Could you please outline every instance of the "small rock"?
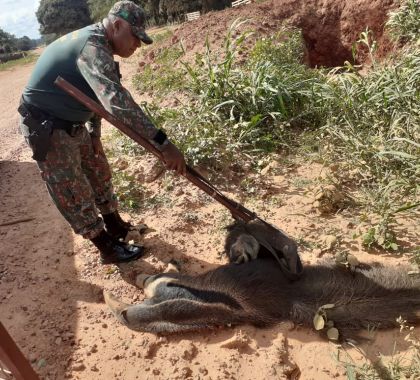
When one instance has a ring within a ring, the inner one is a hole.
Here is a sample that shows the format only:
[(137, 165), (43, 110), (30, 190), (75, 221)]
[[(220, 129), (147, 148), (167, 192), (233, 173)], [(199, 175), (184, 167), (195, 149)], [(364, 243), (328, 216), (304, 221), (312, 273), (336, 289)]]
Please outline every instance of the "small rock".
[(322, 250), (319, 248), (315, 249), (314, 248), (313, 252), (316, 257), (321, 257), (322, 253)]
[(131, 244), (128, 242), (133, 241), (133, 245), (135, 243), (141, 243), (142, 237), (140, 231), (133, 229), (134, 230), (129, 230), (126, 236), (125, 241), (125, 242)]
[(295, 328), (295, 324), (291, 321), (286, 321), (288, 322), (283, 322), (281, 325), (285, 330), (290, 331), (294, 330)]
[(78, 364), (76, 364), (70, 369), (73, 371), (84, 371), (86, 368), (86, 366), (82, 363)]
[(277, 168), (278, 170), (280, 166), (278, 162), (276, 161), (272, 161), (265, 167), (260, 171), (261, 175), (265, 176), (271, 173), (275, 173)]
[(333, 235), (323, 235), (322, 237), (321, 235), (321, 240), (323, 243), (326, 249), (330, 250), (331, 249), (336, 245), (337, 241), (337, 237)]
[(180, 188), (176, 190), (175, 195), (176, 196), (180, 196), (184, 194), (184, 191)]
[(119, 157), (113, 162), (113, 166), (119, 170), (126, 170), (124, 169), (128, 168), (129, 164), (127, 161)]
[(191, 378), (192, 376), (192, 372), (193, 374), (192, 370), (188, 367), (183, 367), (185, 368), (182, 368), (180, 376), (183, 379)]
[(189, 342), (188, 348), (184, 350), (182, 357), (182, 359), (189, 361), (193, 360), (197, 355), (198, 351), (198, 350), (195, 345), (191, 342)]
[(220, 345), (220, 347), (230, 349), (234, 349), (241, 350), (245, 349), (249, 347), (250, 340), (248, 336), (241, 332), (237, 332), (234, 336)]
[(174, 354), (169, 357), (169, 361), (173, 367), (177, 362), (178, 362), (180, 358), (176, 355)]
[(164, 166), (163, 165), (160, 161), (156, 160), (151, 168), (148, 168), (147, 172), (145, 174), (145, 182), (148, 183), (155, 181), (165, 170)]
[(200, 366), (198, 370), (199, 372), (200, 373), (205, 376), (206, 375), (208, 374), (208, 370), (203, 366), (201, 368)]
[(90, 351), (91, 353), (95, 353), (99, 350), (97, 350), (97, 345), (95, 344), (91, 347)]

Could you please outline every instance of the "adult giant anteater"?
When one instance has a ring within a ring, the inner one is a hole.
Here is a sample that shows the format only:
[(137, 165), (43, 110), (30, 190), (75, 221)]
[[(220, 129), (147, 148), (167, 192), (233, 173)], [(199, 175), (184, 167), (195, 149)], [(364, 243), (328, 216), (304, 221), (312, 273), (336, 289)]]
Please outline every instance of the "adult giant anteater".
[[(141, 303), (133, 305), (125, 304), (114, 298), (111, 294), (105, 293), (105, 299), (115, 316), (131, 329), (158, 333), (171, 333), (189, 331), (227, 325), (251, 324), (260, 327), (268, 326), (285, 320), (311, 327), (314, 316), (322, 305), (330, 304), (335, 306), (324, 309), (326, 319), (332, 321), (343, 337), (354, 335), (357, 330), (368, 328), (388, 328), (397, 326), (396, 319), (401, 315), (408, 323), (417, 324), (420, 320), (420, 279), (409, 276), (404, 268), (376, 267), (369, 269), (359, 269), (353, 272), (328, 264), (307, 266), (301, 278), (297, 281), (292, 282), (285, 277), (276, 261), (269, 255), (264, 255), (255, 260), (259, 246), (255, 239), (237, 228), (230, 231), (227, 240), (227, 250), (231, 263), (195, 276), (190, 276), (178, 273), (166, 273), (150, 276), (142, 274), (137, 277), (137, 285), (144, 288), (147, 299)], [(243, 264), (234, 264), (241, 255)]]

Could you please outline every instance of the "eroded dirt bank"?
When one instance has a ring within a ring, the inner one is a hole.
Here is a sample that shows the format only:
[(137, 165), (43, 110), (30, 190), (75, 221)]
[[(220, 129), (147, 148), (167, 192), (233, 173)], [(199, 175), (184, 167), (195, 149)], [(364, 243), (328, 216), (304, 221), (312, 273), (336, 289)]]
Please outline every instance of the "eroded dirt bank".
[[(315, 0), (311, 1), (301, 0), (272, 0), (240, 7), (227, 9), (222, 12), (211, 12), (190, 23), (184, 24), (176, 30), (174, 38), (166, 43), (168, 47), (176, 41), (182, 40), (188, 50), (201, 51), (205, 42), (204, 37), (208, 34), (210, 44), (216, 47), (220, 46), (232, 21), (238, 18), (250, 21), (238, 30), (251, 30), (260, 35), (269, 35), (275, 32), (283, 24), (291, 25), (301, 29), (307, 51), (307, 61), (310, 66), (322, 66), (331, 67), (343, 65), (346, 60), (353, 61), (352, 46), (359, 38), (363, 31), (370, 30), (374, 39), (378, 42), (378, 53), (382, 55), (390, 51), (391, 45), (388, 38), (384, 33), (384, 28), (388, 12), (399, 3), (394, 0), (375, 0), (371, 1), (361, 0)], [(366, 57), (362, 50), (356, 59), (363, 61)]]

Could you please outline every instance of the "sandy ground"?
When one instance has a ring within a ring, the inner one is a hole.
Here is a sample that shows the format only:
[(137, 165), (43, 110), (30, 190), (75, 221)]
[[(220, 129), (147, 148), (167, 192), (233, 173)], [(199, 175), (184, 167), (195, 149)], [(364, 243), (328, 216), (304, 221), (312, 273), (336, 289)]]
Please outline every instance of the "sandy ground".
[[(198, 273), (226, 262), (222, 254), (224, 233), (222, 228), (230, 219), (229, 214), (182, 179), (166, 176), (144, 185), (149, 194), (166, 196), (167, 201), (139, 214), (123, 215), (135, 222), (146, 222), (154, 231), (145, 236), (146, 258), (120, 267), (100, 265), (97, 252), (92, 245), (74, 234), (51, 202), (28, 149), (17, 132), (17, 106), (21, 92), (31, 71), (31, 65), (0, 73), (0, 125), (2, 140), (0, 148), (0, 195), (1, 205), (0, 228), (0, 290), (1, 320), (42, 379), (187, 379), (346, 379), (346, 370), (335, 359), (339, 351), (341, 358), (363, 365), (365, 357), (374, 362), (380, 353), (388, 357), (393, 355), (396, 341), (396, 352), (405, 352), (409, 347), (397, 330), (376, 333), (372, 342), (362, 344), (361, 351), (324, 341), (313, 331), (286, 322), (269, 329), (259, 329), (249, 326), (164, 337), (130, 331), (115, 320), (103, 302), (102, 289), (110, 290), (127, 302), (142, 301), (144, 294), (129, 283), (133, 275), (141, 272), (156, 273), (163, 270), (172, 257), (182, 261), (185, 272)], [(354, 215), (338, 214), (322, 217), (313, 210), (304, 184), (326, 174), (321, 166), (304, 164), (298, 167), (280, 166), (262, 178), (263, 196), (258, 199), (244, 197), (240, 199), (263, 217), (294, 236), (314, 243), (313, 247), (301, 246), (300, 251), (304, 263), (316, 262), (319, 256), (330, 257), (335, 250), (321, 250), (323, 235), (332, 234), (339, 238), (336, 248), (347, 248), (363, 262), (381, 261), (393, 266), (407, 263), (407, 258), (367, 252), (358, 241), (350, 238), (355, 229)], [(121, 67), (126, 86), (130, 87), (129, 77), (136, 71), (138, 57), (122, 63)], [(414, 223), (406, 220), (406, 246), (418, 243)], [(172, 182), (172, 190), (164, 192), (162, 184)], [(143, 162), (133, 161), (128, 165), (139, 167)], [(246, 344), (225, 344), (234, 341)]]

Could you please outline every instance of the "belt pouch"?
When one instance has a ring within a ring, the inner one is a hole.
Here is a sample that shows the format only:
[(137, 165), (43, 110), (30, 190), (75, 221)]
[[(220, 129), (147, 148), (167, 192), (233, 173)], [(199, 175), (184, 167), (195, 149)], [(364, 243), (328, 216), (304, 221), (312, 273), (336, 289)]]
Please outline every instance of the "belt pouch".
[(47, 118), (42, 117), (38, 118), (34, 118), (32, 114), (25, 104), (21, 103), (18, 109), (18, 113), (19, 112), (23, 118), (22, 123), (26, 126), (25, 130), (26, 130), (25, 136), (33, 152), (32, 158), (37, 161), (45, 161), (49, 149), (51, 144), (52, 126), (52, 121)]

